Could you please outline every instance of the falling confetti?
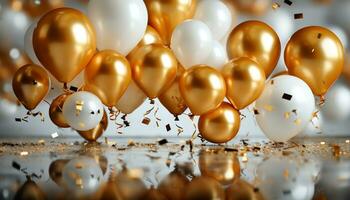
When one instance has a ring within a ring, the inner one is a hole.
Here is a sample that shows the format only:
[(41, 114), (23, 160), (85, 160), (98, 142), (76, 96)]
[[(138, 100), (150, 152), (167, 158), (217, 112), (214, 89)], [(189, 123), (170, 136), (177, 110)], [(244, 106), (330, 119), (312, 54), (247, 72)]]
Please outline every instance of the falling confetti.
[(294, 19), (303, 19), (303, 13), (297, 13), (295, 14), (294, 15)]
[(284, 3), (290, 6), (294, 3), (293, 2), (289, 0), (284, 0)]

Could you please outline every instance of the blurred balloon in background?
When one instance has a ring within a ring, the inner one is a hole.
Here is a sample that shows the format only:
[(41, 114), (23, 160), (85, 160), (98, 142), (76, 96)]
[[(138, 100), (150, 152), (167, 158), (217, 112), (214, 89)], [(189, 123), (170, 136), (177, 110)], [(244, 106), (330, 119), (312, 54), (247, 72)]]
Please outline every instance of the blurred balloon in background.
[(321, 108), (322, 111), (327, 120), (338, 121), (344, 121), (348, 119), (350, 115), (350, 92), (349, 88), (345, 85), (341, 83), (337, 83), (339, 84), (334, 85), (327, 94), (326, 97), (326, 101), (324, 105)]

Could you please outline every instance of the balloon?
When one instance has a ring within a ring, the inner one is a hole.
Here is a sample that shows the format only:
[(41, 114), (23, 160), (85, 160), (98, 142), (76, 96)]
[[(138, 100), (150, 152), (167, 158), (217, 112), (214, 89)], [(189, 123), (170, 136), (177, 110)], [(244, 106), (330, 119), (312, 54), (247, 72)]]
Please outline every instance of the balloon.
[(210, 142), (215, 143), (225, 143), (229, 141), (234, 137), (235, 137), (239, 130), (240, 126), (240, 116), (239, 112), (232, 107), (229, 103), (223, 102), (219, 107), (214, 110), (210, 112), (207, 112), (199, 117), (198, 128), (200, 133), (203, 138)]
[(100, 187), (103, 176), (101, 169), (97, 163), (91, 158), (85, 156), (81, 156), (71, 160), (63, 167), (62, 178), (62, 183), (66, 186), (68, 190), (74, 192), (74, 194), (86, 194), (84, 195), (92, 194)]
[(98, 125), (94, 128), (90, 130), (86, 131), (77, 131), (81, 137), (82, 137), (86, 140), (90, 142), (94, 142), (95, 141), (100, 137), (101, 137), (104, 132), (107, 128), (108, 124), (108, 118), (105, 110), (102, 118)]
[(33, 45), (36, 56), (46, 69), (59, 81), (65, 83), (72, 81), (84, 68), (95, 53), (96, 47), (95, 34), (92, 26), (87, 18), (80, 11), (69, 8), (58, 8), (47, 13), (40, 19), (33, 33)]
[(205, 65), (197, 65), (189, 69), (180, 77), (179, 84), (181, 94), (184, 99), (186, 104), (190, 109), (193, 114), (197, 115), (201, 115), (215, 109), (220, 105), (224, 98), (226, 93), (226, 89), (225, 82), (220, 72), (213, 68), (209, 67)]
[(101, 100), (106, 106), (111, 107), (115, 105), (126, 90), (131, 80), (131, 71), (129, 63), (125, 57), (111, 50), (105, 50), (95, 54), (86, 67), (85, 72), (85, 84), (84, 89), (93, 93), (101, 99)]
[(31, 17), (33, 17), (33, 18), (41, 16), (41, 15), (46, 13), (46, 12), (56, 8), (64, 6), (63, 5), (63, 0), (45, 0), (38, 2), (34, 0), (19, 0), (21, 1), (15, 0), (10, 0), (11, 4), (13, 4), (13, 6), (17, 6), (14, 4), (20, 4), (22, 11)]
[(146, 192), (146, 187), (145, 185), (140, 178), (139, 175), (135, 175), (132, 171), (127, 169), (123, 169), (116, 177), (115, 182), (116, 180), (116, 186), (118, 190), (119, 190), (122, 197), (121, 199), (132, 200), (141, 199), (141, 198)]
[(205, 0), (201, 0), (198, 4), (196, 10), (196, 12), (194, 18), (203, 22), (208, 26), (211, 31), (212, 35), (214, 39), (219, 40), (223, 38), (230, 30), (231, 25), (232, 21), (231, 13), (229, 9), (223, 2), (219, 1)]
[(53, 100), (50, 106), (49, 111), (49, 115), (52, 122), (59, 127), (63, 128), (67, 128), (70, 127), (66, 121), (66, 120), (63, 115), (63, 111), (62, 113), (64, 103), (68, 96), (72, 94), (69, 93), (64, 93)]
[(160, 44), (151, 44), (139, 48), (135, 53), (135, 56), (130, 62), (132, 69), (133, 75), (133, 79), (149, 98), (154, 98), (158, 96), (168, 88), (176, 77), (177, 67), (177, 61), (174, 55), (170, 49)]
[(137, 85), (134, 81), (132, 79), (128, 87), (122, 96), (119, 100), (115, 107), (123, 113), (125, 114), (129, 114), (131, 113), (141, 105), (145, 100), (147, 96), (144, 93)]
[(172, 35), (171, 42), (171, 48), (179, 61), (185, 68), (188, 68), (200, 64), (204, 64), (210, 54), (212, 50), (212, 45), (213, 47), (212, 41), (213, 41), (211, 32), (207, 25), (200, 21), (196, 20), (187, 20), (176, 27)]
[(145, 4), (146, 4), (149, 16), (149, 24), (155, 28), (161, 36), (166, 45), (169, 45), (172, 34), (176, 26), (182, 22), (187, 19), (191, 19), (195, 13), (196, 7), (196, 0), (185, 0), (187, 1), (179, 0), (166, 0), (168, 1), (160, 0), (144, 0)]
[(195, 177), (188, 186), (186, 191), (185, 192), (185, 200), (191, 200), (216, 199), (225, 199), (225, 194), (224, 190), (218, 182), (214, 179), (207, 177), (202, 176), (200, 177)]
[(240, 175), (240, 165), (236, 153), (230, 152), (214, 149), (210, 149), (206, 150), (202, 150), (199, 155), (199, 167), (200, 171), (203, 176), (207, 176), (213, 178), (223, 185), (228, 185), (232, 184), (233, 180), (239, 179)]
[(62, 178), (62, 174), (64, 166), (70, 161), (66, 159), (59, 159), (52, 162), (49, 167), (49, 175), (53, 182), (54, 181), (57, 185), (62, 186), (63, 186)]
[(323, 112), (325, 117), (331, 121), (335, 122), (336, 121), (342, 121), (344, 122), (348, 120), (350, 115), (350, 92), (349, 88), (345, 85), (341, 84), (336, 84), (330, 90), (327, 94), (326, 96), (326, 100), (325, 104), (320, 108)]
[(227, 91), (226, 95), (229, 100), (236, 109), (240, 110), (251, 104), (253, 102), (260, 96), (264, 88), (266, 79), (264, 71), (257, 63), (250, 59), (246, 57), (242, 57), (237, 59), (232, 60), (223, 67), (222, 73), (226, 83)]
[(270, 8), (271, 4), (271, 0), (223, 0), (226, 2), (233, 5), (237, 10), (245, 14), (252, 15), (262, 15)]
[(284, 142), (295, 136), (305, 128), (312, 116), (315, 109), (315, 100), (311, 90), (305, 82), (296, 77), (288, 75), (281, 75), (270, 80), (265, 86), (265, 88), (262, 94), (256, 102), (256, 120), (262, 130), (269, 139), (279, 142)]
[(147, 191), (147, 192), (142, 199), (147, 200), (167, 200), (167, 198), (161, 193), (156, 189), (152, 187)]
[(28, 64), (23, 66), (14, 74), (12, 84), (13, 89), (15, 94), (18, 99), (23, 105), (27, 110), (31, 110), (35, 109), (38, 104), (42, 101), (48, 92), (49, 88), (50, 82), (47, 72), (41, 67), (33, 64)]
[(163, 194), (170, 200), (180, 200), (184, 199), (184, 192), (186, 189), (189, 183), (189, 181), (186, 176), (185, 176), (180, 172), (175, 170), (166, 176), (160, 183), (158, 187), (159, 191)]
[(43, 200), (47, 199), (45, 194), (36, 183), (29, 178), (19, 189), (16, 193), (14, 197), (14, 199), (28, 199)]
[(155, 44), (153, 43), (162, 44), (164, 43), (161, 38), (157, 31), (153, 28), (151, 26), (147, 26), (147, 27), (146, 31), (141, 40), (133, 50), (127, 55), (128, 60), (131, 60), (137, 49), (141, 47), (150, 44)]
[(69, 125), (74, 129), (80, 131), (87, 131), (92, 129), (96, 127), (100, 122), (103, 116), (103, 105), (101, 101), (96, 96), (89, 92), (84, 91), (80, 91), (73, 94), (67, 97), (63, 106), (63, 115)]
[(96, 196), (92, 199), (105, 200), (117, 200), (122, 199), (120, 192), (116, 186), (116, 183), (114, 179), (112, 178), (109, 179), (109, 180), (102, 185), (98, 191), (94, 196)]
[(181, 95), (179, 85), (179, 81), (180, 77), (185, 71), (185, 69), (179, 64), (178, 63), (177, 74), (176, 79), (175, 79), (170, 87), (158, 97), (161, 103), (166, 107), (169, 112), (176, 116), (182, 114), (187, 108), (187, 107), (182, 96)]
[(112, 49), (125, 56), (135, 47), (142, 38), (146, 30), (147, 26), (148, 16), (146, 6), (142, 0), (105, 0), (101, 1), (99, 0), (91, 0), (88, 5), (88, 16), (96, 30), (97, 44), (98, 49), (102, 50), (105, 49)]
[(310, 120), (309, 121), (305, 128), (303, 129), (301, 133), (296, 136), (296, 138), (306, 138), (311, 136), (318, 137), (322, 132), (323, 122), (323, 118), (322, 113), (316, 110), (315, 113), (318, 113)]
[(337, 36), (326, 28), (315, 26), (310, 26), (301, 29), (294, 33), (287, 44), (284, 53), (284, 57), (286, 65), (290, 74), (298, 77), (305, 81), (310, 87), (315, 95), (320, 96), (324, 95), (341, 73), (343, 69), (344, 61), (344, 50), (342, 45)]
[(228, 61), (226, 49), (224, 47), (221, 43), (217, 41), (213, 41), (212, 44), (212, 48), (211, 52), (206, 60), (205, 64), (209, 66), (213, 67), (217, 69), (221, 69), (227, 62)]
[(258, 21), (247, 21), (240, 24), (233, 29), (229, 37), (227, 45), (227, 50), (229, 58), (232, 59), (242, 57), (248, 57), (252, 59), (259, 64), (259, 65), (265, 72), (267, 78), (271, 73), (275, 67), (279, 59), (281, 49), (281, 45), (278, 36), (274, 30), (268, 25), (262, 22)]
[(226, 199), (229, 200), (264, 200), (264, 198), (260, 191), (257, 191), (252, 185), (245, 181), (241, 179), (235, 179), (229, 187), (227, 188), (226, 193)]
[(41, 65), (41, 64), (36, 55), (34, 51), (33, 44), (32, 39), (33, 41), (33, 33), (36, 27), (37, 27), (37, 23), (35, 20), (29, 27), (26, 31), (24, 38), (24, 50), (27, 55), (34, 64)]

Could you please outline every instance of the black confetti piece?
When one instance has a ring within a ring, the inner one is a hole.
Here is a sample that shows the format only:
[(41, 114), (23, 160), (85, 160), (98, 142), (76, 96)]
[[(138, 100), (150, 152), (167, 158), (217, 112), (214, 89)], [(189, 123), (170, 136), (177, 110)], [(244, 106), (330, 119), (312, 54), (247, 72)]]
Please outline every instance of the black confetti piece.
[(153, 99), (150, 99), (150, 104), (153, 104), (151, 105), (155, 104), (155, 101)]
[(16, 169), (16, 170), (20, 170), (21, 168), (20, 164), (15, 161), (12, 162), (12, 167)]
[(16, 123), (17, 122), (21, 122), (22, 121), (21, 118), (15, 118)]
[(94, 115), (96, 113), (93, 111), (92, 110), (90, 114)]
[(179, 121), (178, 115), (177, 117), (176, 115), (174, 120), (176, 121)]
[(291, 191), (289, 190), (283, 190), (283, 195), (290, 195), (291, 193)]
[(322, 36), (322, 34), (320, 33), (318, 33), (317, 37), (319, 40)]
[(70, 90), (74, 92), (77, 92), (78, 90), (78, 88), (74, 86), (70, 86)]
[(163, 145), (168, 143), (168, 140), (166, 139), (161, 139), (163, 140), (159, 140), (158, 143), (159, 145)]
[(284, 3), (290, 6), (294, 3), (293, 2), (289, 0), (284, 0)]
[(254, 109), (254, 114), (256, 115), (260, 114), (258, 110), (256, 109)]
[(303, 19), (303, 13), (295, 13), (294, 15), (294, 19)]
[(145, 117), (142, 121), (142, 123), (148, 125), (149, 124), (151, 120), (147, 117)]
[(126, 127), (129, 127), (130, 126), (130, 122), (125, 120), (123, 122)]
[(169, 132), (171, 129), (170, 124), (167, 124), (166, 127), (167, 132)]
[(283, 100), (284, 99), (290, 101), (292, 99), (292, 95), (285, 93), (282, 95)]
[(127, 114), (124, 114), (121, 118), (122, 120), (126, 120)]

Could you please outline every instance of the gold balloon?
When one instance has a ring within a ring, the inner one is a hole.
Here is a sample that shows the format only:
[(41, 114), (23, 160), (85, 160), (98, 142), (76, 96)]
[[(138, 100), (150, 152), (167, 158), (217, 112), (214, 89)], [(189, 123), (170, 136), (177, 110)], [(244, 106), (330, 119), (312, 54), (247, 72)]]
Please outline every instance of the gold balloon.
[(81, 137), (82, 137), (86, 140), (90, 142), (95, 142), (104, 132), (107, 128), (108, 124), (108, 118), (106, 112), (105, 110), (102, 118), (99, 124), (94, 128), (90, 130), (86, 131), (77, 131)]
[(123, 199), (123, 198), (120, 193), (120, 192), (116, 186), (116, 182), (115, 182), (114, 178), (110, 178), (107, 182), (104, 183), (96, 193), (94, 198), (91, 199), (104, 200), (119, 200)]
[(45, 68), (59, 81), (65, 83), (72, 81), (85, 67), (93, 56), (96, 50), (96, 42), (94, 30), (88, 19), (84, 14), (77, 10), (69, 8), (58, 8), (47, 13), (40, 19), (33, 34), (33, 45), (36, 55)]
[(350, 52), (347, 52), (345, 55), (345, 62), (342, 74), (345, 78), (348, 83), (350, 84)]
[(33, 110), (44, 98), (48, 92), (50, 82), (49, 77), (46, 71), (41, 67), (37, 65), (32, 64), (28, 64), (20, 68), (14, 75), (12, 83), (12, 86), (15, 94), (18, 99), (23, 105), (27, 110)]
[(63, 185), (62, 174), (63, 176), (62, 172), (64, 167), (69, 161), (68, 159), (59, 159), (52, 162), (49, 167), (49, 174), (50, 178), (58, 185), (61, 186)]
[(105, 50), (99, 52), (95, 54), (89, 63), (86, 67), (85, 72), (85, 85), (84, 89), (93, 93), (98, 96), (105, 105), (111, 107), (115, 105), (126, 90), (131, 80), (131, 69), (129, 63), (125, 57), (111, 50)]
[(281, 46), (279, 38), (275, 31), (268, 25), (262, 22), (258, 21), (247, 21), (240, 24), (233, 29), (229, 36), (227, 46), (227, 50), (229, 58), (232, 59), (243, 57), (248, 57), (256, 61), (259, 65), (265, 72), (266, 78), (270, 75), (275, 67), (279, 59), (281, 48)]
[(148, 25), (143, 37), (141, 40), (137, 45), (127, 56), (128, 60), (131, 60), (137, 49), (143, 46), (151, 44), (162, 44), (164, 43), (161, 38), (157, 31), (155, 29)]
[(120, 111), (125, 114), (129, 114), (131, 113), (141, 105), (145, 100), (147, 96), (144, 93), (137, 85), (135, 82), (135, 81), (132, 80), (127, 89), (120, 99), (119, 100), (115, 107)]
[(63, 94), (54, 99), (51, 104), (49, 110), (49, 115), (52, 122), (59, 127), (63, 128), (67, 128), (70, 127), (67, 123), (63, 115), (62, 109), (65, 101), (70, 94), (71, 93), (66, 93), (64, 94)]
[(37, 184), (33, 181), (29, 179), (19, 188), (19, 189), (16, 193), (13, 199), (24, 199), (43, 200), (47, 199), (45, 194)]
[(216, 180), (209, 177), (199, 176), (201, 177), (195, 177), (188, 186), (186, 191), (185, 194), (185, 200), (204, 200), (208, 199), (213, 200), (218, 200), (225, 199), (225, 192), (223, 188), (221, 186)]
[(227, 91), (226, 97), (228, 98), (231, 103), (236, 109), (240, 110), (251, 104), (253, 102), (259, 97), (262, 92), (264, 88), (266, 79), (264, 71), (257, 63), (250, 59), (246, 57), (243, 57), (229, 61), (223, 68), (222, 73), (226, 83)]
[(28, 15), (34, 18), (40, 16), (48, 11), (49, 11), (56, 8), (64, 6), (63, 5), (63, 0), (40, 0), (38, 4), (38, 1), (36, 0), (10, 0), (9, 4), (13, 10), (23, 11)]
[(182, 114), (187, 108), (187, 107), (183, 98), (181, 95), (179, 85), (179, 81), (180, 77), (185, 71), (185, 69), (179, 64), (178, 63), (177, 75), (171, 86), (164, 92), (159, 96), (159, 99), (162, 104), (166, 107), (169, 112), (176, 116)]
[(326, 28), (315, 26), (310, 26), (301, 29), (294, 33), (288, 42), (285, 49), (284, 58), (289, 74), (299, 77), (307, 83), (315, 95), (320, 96), (324, 95), (330, 87), (337, 79), (343, 70), (344, 60), (344, 49), (340, 40), (335, 34)]
[(245, 181), (240, 179), (236, 179), (232, 184), (226, 191), (226, 199), (229, 200), (264, 200), (264, 198), (262, 194), (251, 185)]
[(152, 187), (147, 191), (147, 192), (144, 197), (141, 198), (144, 200), (168, 200), (168, 198), (167, 198), (161, 193), (156, 189)]
[(196, 7), (196, 0), (144, 0), (148, 11), (149, 19), (149, 24), (157, 30), (164, 42), (169, 46), (172, 34), (172, 33), (176, 26), (182, 22), (187, 19), (191, 19), (194, 15)]
[(259, 16), (265, 14), (271, 6), (271, 0), (224, 0), (225, 3), (230, 4), (236, 8), (239, 11), (245, 14), (253, 15), (257, 15)]
[(209, 150), (202, 150), (199, 155), (199, 168), (202, 175), (207, 176), (213, 178), (223, 185), (227, 185), (232, 184), (234, 179), (240, 178), (240, 165), (236, 153), (223, 151), (224, 150), (212, 149), (213, 150), (207, 149)]
[(180, 78), (179, 83), (180, 90), (181, 94), (184, 99), (186, 104), (190, 109), (193, 114), (197, 115), (201, 115), (217, 108), (221, 103), (225, 97), (226, 91), (226, 87), (224, 79), (219, 71), (211, 67), (204, 65), (198, 65), (188, 69)]
[(162, 94), (166, 89), (170, 87), (173, 81), (176, 77), (177, 69), (177, 61), (172, 51), (168, 48), (160, 44), (151, 44), (138, 48), (133, 57), (130, 61), (132, 67), (133, 79), (149, 98), (155, 98)]
[(189, 183), (189, 180), (180, 172), (175, 170), (166, 176), (160, 183), (158, 187), (159, 191), (164, 195), (170, 200), (183, 200), (184, 198), (184, 192), (186, 189)]
[(232, 107), (229, 103), (223, 102), (218, 108), (212, 111), (200, 116), (198, 124), (199, 131), (202, 137), (208, 141), (214, 143), (225, 143), (229, 141), (234, 137), (235, 137), (240, 127), (240, 116), (239, 112)]
[(141, 197), (143, 197), (147, 191), (147, 189), (145, 185), (141, 179), (140, 174), (137, 170), (135, 174), (135, 171), (127, 169), (123, 169), (115, 178), (116, 186), (122, 198), (119, 199), (129, 200), (133, 200), (142, 199)]

